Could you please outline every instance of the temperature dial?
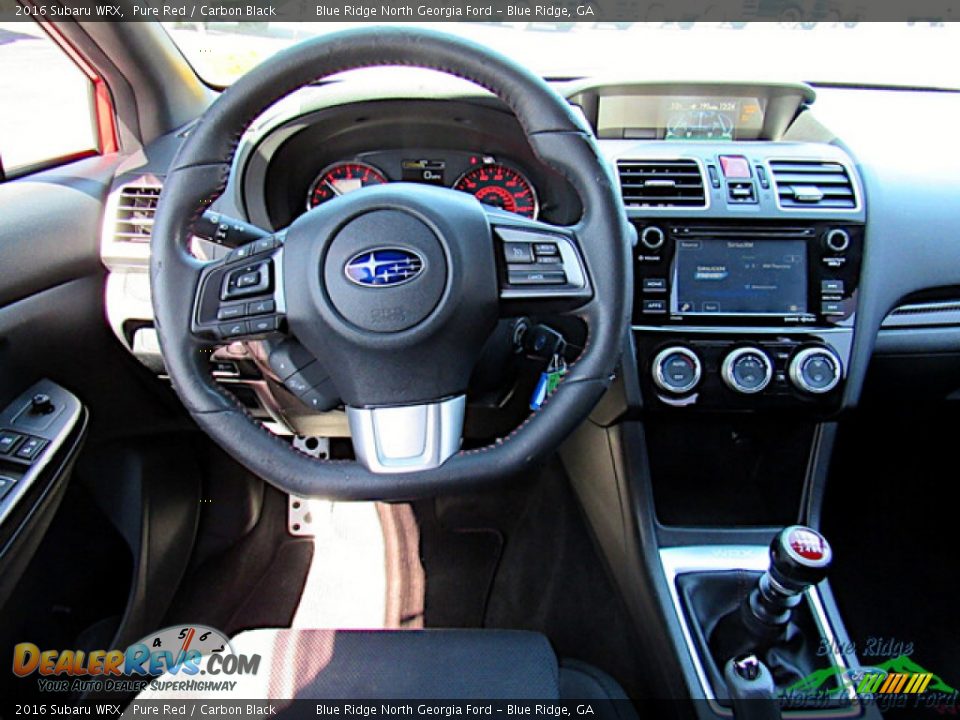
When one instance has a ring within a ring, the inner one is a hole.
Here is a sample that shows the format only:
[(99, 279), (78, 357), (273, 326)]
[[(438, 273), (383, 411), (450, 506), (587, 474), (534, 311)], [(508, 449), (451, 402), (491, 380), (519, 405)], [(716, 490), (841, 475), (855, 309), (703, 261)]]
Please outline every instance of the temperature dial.
[(702, 368), (698, 356), (692, 351), (684, 347), (676, 346), (664, 349), (656, 356), (653, 363), (653, 379), (658, 388), (670, 394), (681, 395), (689, 392), (695, 388), (701, 377)]
[(722, 365), (721, 374), (726, 385), (734, 391), (745, 394), (757, 394), (767, 387), (773, 377), (773, 366), (767, 355), (759, 349), (750, 347), (743, 347), (734, 350), (726, 357)]
[(824, 394), (834, 389), (839, 383), (842, 373), (842, 365), (838, 355), (828, 348), (808, 348), (798, 352), (789, 365), (789, 376), (793, 384), (802, 391), (813, 394)]

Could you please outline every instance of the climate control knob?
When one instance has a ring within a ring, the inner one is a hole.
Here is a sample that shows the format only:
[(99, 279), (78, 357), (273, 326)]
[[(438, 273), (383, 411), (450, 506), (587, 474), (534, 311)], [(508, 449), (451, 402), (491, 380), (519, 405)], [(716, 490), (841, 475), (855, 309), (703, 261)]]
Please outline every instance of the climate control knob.
[(773, 376), (773, 366), (767, 355), (760, 348), (748, 347), (742, 347), (734, 350), (727, 355), (722, 364), (721, 371), (722, 379), (731, 390), (745, 394), (752, 394), (759, 393), (768, 386)]
[(842, 364), (840, 358), (831, 350), (827, 348), (806, 348), (797, 353), (792, 360), (789, 367), (789, 376), (792, 383), (799, 389), (807, 393), (816, 394), (824, 394), (834, 389), (840, 381), (842, 374)]
[(644, 228), (640, 234), (640, 241), (648, 250), (658, 250), (664, 245), (665, 239), (665, 233), (659, 226), (651, 225)]
[(658, 353), (653, 362), (653, 379), (658, 388), (668, 393), (676, 395), (682, 395), (694, 389), (700, 381), (702, 370), (701, 362), (696, 354), (690, 349), (680, 346), (673, 346), (665, 349)]

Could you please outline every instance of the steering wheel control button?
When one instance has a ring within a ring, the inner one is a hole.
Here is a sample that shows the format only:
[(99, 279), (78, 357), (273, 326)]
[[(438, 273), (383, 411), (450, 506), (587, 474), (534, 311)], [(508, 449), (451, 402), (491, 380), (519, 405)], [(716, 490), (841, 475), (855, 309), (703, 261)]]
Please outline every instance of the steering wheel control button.
[(562, 258), (558, 255), (546, 255), (540, 256), (539, 254), (536, 258), (536, 262), (539, 264), (556, 265), (562, 265)]
[(842, 374), (842, 365), (838, 356), (831, 350), (827, 348), (806, 348), (795, 355), (789, 366), (789, 376), (792, 383), (801, 391), (812, 394), (824, 394), (830, 392), (839, 384)]
[(228, 300), (262, 294), (270, 291), (270, 261), (257, 262), (229, 272), (225, 277), (221, 295), (221, 300)]
[(658, 250), (664, 245), (666, 237), (664, 231), (658, 226), (652, 225), (644, 228), (640, 235), (640, 241), (648, 250)]
[(528, 270), (511, 270), (508, 275), (508, 282), (512, 285), (565, 285), (567, 280), (565, 273), (561, 270), (552, 271)]
[(0, 500), (2, 500), (7, 494), (15, 485), (15, 481), (12, 477), (0, 475)]
[(508, 264), (529, 264), (534, 262), (535, 258), (532, 245), (526, 242), (505, 242), (503, 245), (505, 259)]
[(247, 312), (245, 304), (239, 303), (241, 304), (227, 305), (222, 305), (218, 310), (217, 319), (222, 321), (233, 320), (244, 317)]
[(556, 243), (544, 243), (534, 243), (533, 247), (534, 252), (538, 259), (543, 257), (558, 256), (559, 254), (559, 249)]
[(259, 315), (273, 313), (276, 309), (276, 302), (272, 299), (265, 299), (249, 303), (246, 306), (246, 315)]
[(693, 390), (700, 381), (702, 370), (701, 362), (696, 354), (690, 349), (679, 346), (667, 348), (658, 353), (653, 362), (653, 380), (657, 387), (668, 393), (676, 395), (683, 395)]
[(299, 370), (314, 362), (315, 358), (304, 347), (294, 340), (285, 340), (276, 346), (270, 353), (268, 357), (268, 363), (282, 382)]
[(5, 430), (0, 433), (0, 455), (8, 455), (14, 450), (23, 438), (21, 434)]
[(280, 319), (274, 315), (270, 317), (264, 317), (251, 320), (246, 323), (247, 329), (247, 333), (253, 335), (259, 335), (274, 332), (279, 329)]
[(756, 348), (743, 347), (734, 350), (726, 356), (722, 364), (721, 375), (724, 382), (730, 389), (738, 393), (749, 394), (759, 393), (768, 386), (773, 376), (773, 366), (768, 356), (762, 351)]
[(242, 336), (247, 334), (247, 324), (243, 321), (238, 321), (236, 322), (226, 323), (218, 326), (218, 335), (223, 339)]

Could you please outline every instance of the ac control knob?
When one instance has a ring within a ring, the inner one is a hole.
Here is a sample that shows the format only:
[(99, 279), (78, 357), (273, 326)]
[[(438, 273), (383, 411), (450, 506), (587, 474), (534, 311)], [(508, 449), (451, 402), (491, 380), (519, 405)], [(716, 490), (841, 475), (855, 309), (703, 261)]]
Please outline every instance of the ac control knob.
[(665, 349), (658, 353), (653, 362), (653, 379), (658, 388), (668, 393), (676, 395), (682, 395), (693, 390), (700, 381), (702, 370), (701, 362), (696, 354), (690, 349), (680, 346), (673, 346)]
[(665, 233), (659, 226), (651, 225), (646, 227), (641, 231), (640, 238), (641, 243), (649, 250), (658, 250), (664, 245), (665, 239)]
[(835, 228), (828, 231), (824, 237), (824, 243), (828, 249), (836, 253), (842, 253), (848, 249), (851, 241), (849, 233), (845, 230), (841, 228)]
[(827, 348), (806, 348), (797, 353), (792, 360), (789, 367), (789, 375), (791, 382), (799, 389), (810, 394), (822, 394), (832, 391), (838, 384), (842, 375), (842, 364), (840, 358), (831, 350)]
[(748, 347), (741, 347), (734, 350), (727, 355), (722, 364), (721, 375), (725, 383), (730, 389), (743, 394), (752, 394), (759, 393), (768, 386), (773, 376), (773, 366), (767, 355), (760, 348)]

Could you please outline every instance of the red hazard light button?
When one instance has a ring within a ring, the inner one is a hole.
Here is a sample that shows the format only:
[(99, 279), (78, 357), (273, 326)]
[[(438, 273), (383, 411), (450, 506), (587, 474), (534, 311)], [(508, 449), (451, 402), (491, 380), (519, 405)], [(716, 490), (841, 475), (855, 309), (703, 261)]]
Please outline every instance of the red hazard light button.
[(747, 179), (751, 177), (751, 170), (748, 160), (743, 156), (720, 156), (719, 159), (724, 176), (729, 179)]

